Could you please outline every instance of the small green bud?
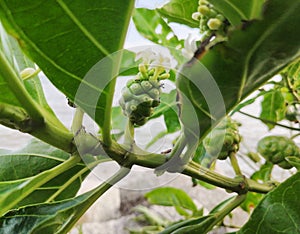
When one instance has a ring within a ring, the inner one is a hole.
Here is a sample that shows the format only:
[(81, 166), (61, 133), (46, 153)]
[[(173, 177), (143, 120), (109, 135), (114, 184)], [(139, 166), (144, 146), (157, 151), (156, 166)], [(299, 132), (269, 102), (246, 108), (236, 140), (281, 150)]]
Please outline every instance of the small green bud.
[(35, 69), (31, 68), (26, 68), (20, 72), (20, 75), (23, 80), (30, 78), (36, 71)]
[(198, 7), (198, 12), (203, 15), (206, 16), (210, 16), (211, 12), (211, 9), (210, 11), (209, 7), (203, 5)]
[(207, 25), (209, 28), (209, 29), (213, 30), (217, 30), (221, 27), (222, 23), (223, 22), (216, 18), (212, 18), (208, 20)]

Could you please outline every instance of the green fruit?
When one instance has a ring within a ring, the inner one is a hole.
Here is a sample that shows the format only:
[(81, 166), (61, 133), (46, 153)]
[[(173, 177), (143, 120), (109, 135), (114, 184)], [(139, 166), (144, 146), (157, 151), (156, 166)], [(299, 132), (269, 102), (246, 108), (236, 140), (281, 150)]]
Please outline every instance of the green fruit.
[(258, 144), (257, 149), (260, 154), (268, 161), (281, 167), (285, 169), (289, 169), (293, 166), (289, 164), (285, 159), (285, 157), (292, 156), (300, 157), (300, 151), (297, 145), (290, 139), (286, 137), (280, 136), (267, 136), (259, 141)]
[(119, 101), (119, 103), (123, 111), (124, 115), (128, 117), (133, 124), (140, 126), (146, 123), (147, 119), (151, 116), (154, 110), (153, 108), (158, 106), (160, 102), (161, 85), (159, 81), (154, 81), (134, 79), (129, 81), (128, 81), (126, 86), (122, 89), (121, 93), (122, 95)]
[[(230, 119), (231, 118), (226, 118), (217, 125), (205, 139), (204, 138), (203, 144), (206, 150), (206, 152), (213, 156), (218, 156), (218, 159), (223, 160), (224, 160), (232, 153), (236, 153), (239, 149), (239, 144), (241, 140), (241, 137), (238, 131), (239, 123)], [(221, 145), (222, 147), (220, 151), (220, 149)]]

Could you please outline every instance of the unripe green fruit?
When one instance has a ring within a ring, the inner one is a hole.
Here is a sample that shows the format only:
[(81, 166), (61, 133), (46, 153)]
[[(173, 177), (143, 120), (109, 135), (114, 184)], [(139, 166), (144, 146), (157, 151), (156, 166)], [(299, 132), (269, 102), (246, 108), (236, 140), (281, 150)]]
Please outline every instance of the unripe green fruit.
[(289, 169), (293, 167), (285, 160), (285, 157), (291, 156), (295, 156), (300, 158), (300, 151), (297, 145), (290, 139), (286, 137), (280, 136), (267, 136), (259, 141), (258, 144), (257, 149), (260, 154), (268, 161), (281, 167), (285, 169)]
[(154, 110), (153, 108), (159, 105), (160, 101), (160, 95), (161, 91), (160, 86), (160, 82), (156, 80), (152, 81), (148, 80), (142, 80), (137, 79), (128, 81), (126, 86), (122, 90), (122, 96), (119, 101), (119, 103), (123, 111), (124, 115), (128, 117), (133, 124), (140, 126), (146, 123), (148, 117), (152, 115)]
[[(241, 136), (239, 134), (238, 130), (239, 124), (229, 118), (226, 118), (214, 128), (208, 136), (204, 139), (203, 144), (207, 152), (208, 153), (213, 156), (218, 156), (218, 159), (223, 160), (224, 160), (232, 153), (236, 153), (239, 149), (239, 144), (241, 140)], [(222, 146), (221, 151), (220, 150), (219, 146)]]

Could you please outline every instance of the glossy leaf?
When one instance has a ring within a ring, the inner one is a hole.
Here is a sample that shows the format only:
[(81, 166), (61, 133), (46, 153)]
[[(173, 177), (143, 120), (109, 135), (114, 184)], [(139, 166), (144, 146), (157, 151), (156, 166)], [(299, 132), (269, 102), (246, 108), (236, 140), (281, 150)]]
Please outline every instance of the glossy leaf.
[(230, 22), (231, 24), (236, 25), (241, 24), (243, 20), (247, 20), (260, 19), (262, 14), (263, 9), (262, 8), (265, 1), (266, 0), (249, 0), (245, 1), (237, 0), (227, 0), (223, 1), (213, 0), (208, 1), (213, 4), (215, 8), (221, 12)]
[(182, 190), (170, 187), (166, 187), (162, 188), (159, 188), (145, 194), (145, 196), (147, 199), (149, 203), (157, 205), (170, 206), (178, 207), (190, 210), (191, 211), (196, 212), (197, 208), (192, 199)]
[(182, 24), (184, 24), (193, 28), (198, 28), (199, 26), (199, 22), (198, 22), (193, 19), (192, 18), (192, 14), (197, 11), (198, 6), (198, 2), (194, 0), (171, 0), (166, 4), (156, 10), (164, 17), (167, 18), (168, 22), (174, 22)]
[[(2, 215), (6, 208), (7, 209), (16, 208), (25, 205), (38, 203), (46, 201), (56, 193), (56, 194), (51, 200), (59, 200), (74, 197), (79, 189), (82, 181), (89, 172), (90, 170), (83, 164), (72, 165), (63, 171), (57, 171), (54, 169), (67, 160), (70, 156), (66, 153), (49, 145), (36, 140), (33, 140), (30, 144), (21, 150), (10, 152), (0, 155), (0, 187), (1, 191), (0, 208)], [(65, 184), (69, 181), (69, 184)]]
[(178, 62), (181, 63), (186, 60), (182, 55), (179, 50), (183, 47), (183, 40), (179, 40), (171, 28), (164, 20), (156, 10), (151, 10), (143, 8), (136, 8), (133, 14), (133, 20), (137, 29), (142, 36), (151, 41), (157, 44), (163, 45), (163, 46), (167, 47)]
[[(298, 30), (297, 23), (300, 19), (298, 13), (300, 9), (300, 2), (296, 2), (292, 0), (285, 1), (275, 0), (270, 0), (265, 9), (264, 19), (253, 22), (244, 29), (237, 29), (230, 34), (228, 40), (215, 46), (209, 51), (203, 55), (200, 61), (205, 67), (199, 64), (195, 59), (191, 62), (183, 66), (177, 80), (177, 85), (181, 92), (181, 96), (185, 95), (181, 102), (181, 120), (185, 128), (185, 133), (191, 136), (196, 135), (203, 138), (214, 122), (224, 116), (225, 108), (227, 113), (242, 100), (300, 55), (300, 31)], [(201, 132), (197, 131), (195, 121), (199, 122), (199, 128)], [(217, 88), (209, 83), (213, 83), (211, 76), (217, 84)], [(193, 117), (193, 111), (196, 111), (196, 116)], [(224, 101), (220, 97), (217, 101), (217, 98), (220, 94)]]
[[(280, 121), (280, 120), (284, 119), (285, 115), (284, 115), (286, 110), (285, 101), (283, 96), (281, 92), (277, 90), (273, 90), (275, 91), (268, 93), (264, 95), (264, 99), (261, 104), (262, 110), (260, 116), (263, 120), (267, 120), (271, 121), (275, 123)], [(266, 123), (266, 124), (269, 128), (270, 129), (274, 128), (275, 125), (270, 123)]]
[(281, 184), (275, 189), (266, 195), (253, 212), (249, 220), (238, 233), (240, 234), (255, 233), (272, 233), (276, 234), (283, 233), (300, 233), (300, 215), (299, 211), (300, 207), (299, 197), (300, 185), (300, 172), (291, 177)]
[(80, 93), (76, 93), (84, 77), (91, 68), (101, 59), (122, 48), (123, 43), (125, 38), (132, 8), (134, 4), (133, 0), (121, 1), (113, 0), (95, 1), (91, 0), (69, 1), (47, 1), (42, 4), (26, 0), (21, 3), (17, 1), (1, 1), (0, 6), (0, 13), (1, 19), (6, 28), (13, 36), (17, 38), (22, 48), (38, 65), (55, 86), (74, 102), (80, 106), (92, 116), (95, 116), (97, 122), (101, 127), (110, 115), (111, 101), (111, 96), (114, 89), (114, 82), (110, 83), (118, 72), (118, 61), (120, 61), (120, 54), (107, 59), (105, 68), (100, 67), (100, 72), (98, 69), (97, 78), (93, 76), (90, 80), (83, 82)]
[[(0, 45), (1, 49), (10, 65), (14, 70), (16, 74), (20, 78), (20, 82), (29, 94), (31, 98), (35, 100), (39, 104), (39, 108), (44, 110), (47, 114), (47, 119), (56, 125), (58, 128), (65, 129), (64, 125), (59, 121), (52, 110), (49, 106), (45, 98), (42, 86), (38, 76), (37, 75), (31, 78), (26, 80), (22, 80), (19, 74), (23, 69), (28, 68), (35, 68), (35, 64), (27, 57), (22, 52), (17, 42), (14, 38), (7, 34), (0, 23), (0, 32), (1, 36)], [(14, 87), (11, 87), (5, 79), (0, 74), (0, 85), (1, 89), (0, 98), (0, 102), (4, 106), (1, 108), (6, 109), (7, 117), (2, 114), (0, 115), (0, 119), (4, 119), (4, 120), (0, 121), (6, 125), (6, 126), (19, 129), (23, 123), (15, 123), (10, 126), (10, 123), (6, 124), (5, 118), (9, 118), (9, 113), (14, 111), (18, 113), (23, 111), (25, 116), (27, 115), (26, 111), (21, 109), (16, 108), (18, 107), (22, 108), (23, 106), (20, 102), (19, 97), (15, 94), (20, 90), (14, 90)]]
[(128, 169), (122, 170), (122, 171), (114, 176), (110, 179), (94, 189), (75, 198), (69, 199), (63, 201), (50, 203), (39, 204), (20, 208), (20, 209), (10, 211), (4, 216), (0, 218), (0, 233), (16, 233), (20, 234), (47, 233), (67, 233), (78, 220), (91, 205), (114, 184), (128, 174), (129, 170)]

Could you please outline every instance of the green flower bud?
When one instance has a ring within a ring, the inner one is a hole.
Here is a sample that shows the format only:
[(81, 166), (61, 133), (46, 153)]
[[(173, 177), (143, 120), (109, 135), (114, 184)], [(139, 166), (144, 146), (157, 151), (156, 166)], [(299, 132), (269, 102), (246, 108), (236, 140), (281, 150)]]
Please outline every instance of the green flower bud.
[(211, 12), (210, 8), (204, 5), (202, 5), (198, 7), (198, 12), (203, 15), (206, 16), (210, 16)]
[(213, 30), (217, 30), (221, 27), (222, 23), (222, 21), (216, 18), (212, 18), (208, 20), (207, 25), (209, 28), (209, 29)]

